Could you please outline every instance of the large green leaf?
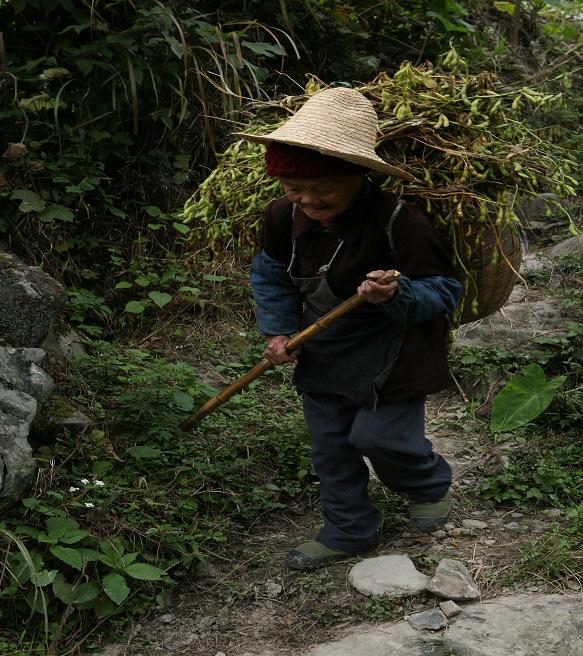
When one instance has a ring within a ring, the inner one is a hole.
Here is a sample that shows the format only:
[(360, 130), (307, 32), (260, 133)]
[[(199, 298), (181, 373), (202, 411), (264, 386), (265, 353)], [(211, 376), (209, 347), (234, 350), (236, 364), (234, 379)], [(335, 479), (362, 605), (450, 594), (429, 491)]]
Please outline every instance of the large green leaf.
[(125, 571), (130, 577), (141, 580), (156, 581), (161, 579), (161, 575), (164, 574), (164, 571), (154, 566), (144, 563), (134, 563), (125, 568)]
[(83, 558), (77, 550), (57, 545), (52, 545), (48, 548), (55, 557), (76, 569), (81, 570), (83, 565)]
[(110, 573), (104, 577), (102, 582), (103, 588), (106, 594), (115, 604), (119, 605), (128, 597), (130, 590), (124, 577), (115, 573)]
[(171, 302), (172, 298), (173, 297), (169, 294), (163, 292), (153, 291), (148, 294), (148, 296), (158, 307), (162, 309), (166, 305)]
[(551, 402), (557, 389), (564, 383), (566, 376), (561, 376), (548, 380), (545, 377), (543, 369), (537, 364), (531, 364), (524, 368), (520, 374), (516, 374), (495, 397), (492, 408), (491, 419), (491, 430), (495, 432), (508, 431), (528, 423), (544, 412)]
[(74, 597), (73, 592), (73, 586), (66, 581), (62, 573), (58, 573), (53, 582), (52, 587), (53, 594), (61, 601), (66, 604), (72, 603)]
[(36, 193), (26, 189), (15, 189), (9, 197), (14, 200), (20, 200), (19, 209), (22, 213), (35, 212), (42, 212), (46, 207), (46, 202)]

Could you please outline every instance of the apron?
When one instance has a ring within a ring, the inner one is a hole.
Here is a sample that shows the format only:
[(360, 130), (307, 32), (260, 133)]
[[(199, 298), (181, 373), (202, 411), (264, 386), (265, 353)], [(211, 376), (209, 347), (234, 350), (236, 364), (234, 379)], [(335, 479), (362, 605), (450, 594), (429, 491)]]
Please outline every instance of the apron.
[[(364, 303), (303, 344), (294, 373), (293, 381), (299, 390), (312, 393), (328, 393), (340, 395), (355, 404), (372, 408), (376, 407), (379, 392), (387, 380), (399, 353), (406, 329), (392, 320), (375, 304)], [(343, 301), (332, 292), (327, 280), (328, 274), (344, 243), (340, 238), (338, 244), (329, 262), (320, 267), (316, 276), (305, 278), (294, 275), (294, 266), (297, 260), (296, 240), (293, 242), (292, 255), (288, 271), (289, 275), (304, 297), (303, 329), (337, 306)]]

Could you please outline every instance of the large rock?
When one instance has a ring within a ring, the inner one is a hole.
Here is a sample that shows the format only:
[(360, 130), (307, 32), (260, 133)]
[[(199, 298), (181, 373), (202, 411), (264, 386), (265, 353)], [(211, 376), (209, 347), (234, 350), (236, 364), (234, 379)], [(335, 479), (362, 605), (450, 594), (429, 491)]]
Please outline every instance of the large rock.
[(425, 589), (428, 577), (418, 571), (411, 560), (406, 555), (389, 555), (365, 559), (356, 564), (349, 573), (349, 582), (358, 590), (365, 595), (374, 596), (384, 595), (394, 597), (412, 596), (421, 592)]
[(548, 249), (548, 253), (549, 257), (554, 258), (567, 255), (583, 255), (583, 235), (578, 235), (565, 240), (561, 241)]
[(465, 565), (459, 561), (451, 559), (443, 559), (439, 564), (434, 575), (429, 581), (427, 585), (427, 590), (443, 598), (457, 601), (474, 600), (480, 598), (480, 592)]
[(48, 334), (65, 300), (65, 291), (62, 285), (39, 268), (26, 265), (14, 255), (0, 251), (0, 338), (14, 346), (38, 346)]
[(520, 595), (503, 597), (482, 603), (476, 602), (464, 606), (464, 613), (450, 620), (449, 628), (438, 634), (416, 630), (404, 621), (377, 625), (374, 629), (358, 627), (340, 640), (317, 647), (307, 652), (306, 656), (442, 656), (450, 655), (487, 656), (583, 656), (583, 605), (580, 595), (570, 596), (557, 595)]
[(515, 285), (508, 302), (499, 311), (478, 321), (466, 324), (455, 331), (455, 343), (464, 346), (501, 346), (511, 349), (528, 342), (533, 338), (551, 331), (560, 331), (565, 329), (564, 311), (559, 300), (551, 298), (538, 298), (530, 293), (521, 285)]
[(45, 354), (41, 349), (25, 348), (0, 347), (0, 511), (7, 509), (19, 501), (32, 484), (36, 469), (28, 439), (30, 425), (37, 413), (38, 407), (47, 401), (54, 387), (53, 379), (40, 368)]
[(31, 448), (27, 441), (29, 429), (29, 422), (7, 414), (0, 412), (0, 511), (4, 511), (18, 502), (32, 485), (36, 469)]

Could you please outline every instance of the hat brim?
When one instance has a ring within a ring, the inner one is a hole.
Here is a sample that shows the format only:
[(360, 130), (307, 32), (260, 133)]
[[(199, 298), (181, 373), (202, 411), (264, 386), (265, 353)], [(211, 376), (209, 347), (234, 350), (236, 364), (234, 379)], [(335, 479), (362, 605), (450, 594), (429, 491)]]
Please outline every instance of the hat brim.
[(325, 147), (320, 144), (310, 143), (309, 141), (292, 138), (288, 136), (273, 136), (277, 130), (273, 133), (264, 135), (236, 132), (233, 136), (250, 141), (250, 142), (268, 145), (273, 142), (277, 142), (300, 147), (319, 152), (324, 155), (336, 157), (372, 170), (409, 181), (416, 181), (416, 177), (398, 167), (388, 164), (374, 153), (364, 155), (343, 151), (341, 148), (337, 149), (330, 149)]

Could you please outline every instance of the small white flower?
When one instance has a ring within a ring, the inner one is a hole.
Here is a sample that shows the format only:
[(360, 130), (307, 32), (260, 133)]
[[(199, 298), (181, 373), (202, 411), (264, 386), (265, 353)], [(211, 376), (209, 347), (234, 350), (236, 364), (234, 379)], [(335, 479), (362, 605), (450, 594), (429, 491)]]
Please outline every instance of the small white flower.
[(84, 478), (85, 479), (81, 479), (80, 482), (81, 483), (84, 485), (90, 484), (89, 483), (90, 481), (88, 479)]
[(100, 487), (106, 486), (104, 482), (100, 480), (96, 480), (95, 482), (94, 480), (94, 485)]
[(85, 504), (84, 504), (87, 508), (91, 508), (95, 507), (93, 503), (89, 502), (85, 502)]
[(69, 492), (74, 492), (79, 491), (80, 488), (78, 487), (73, 487), (73, 486), (69, 488)]

